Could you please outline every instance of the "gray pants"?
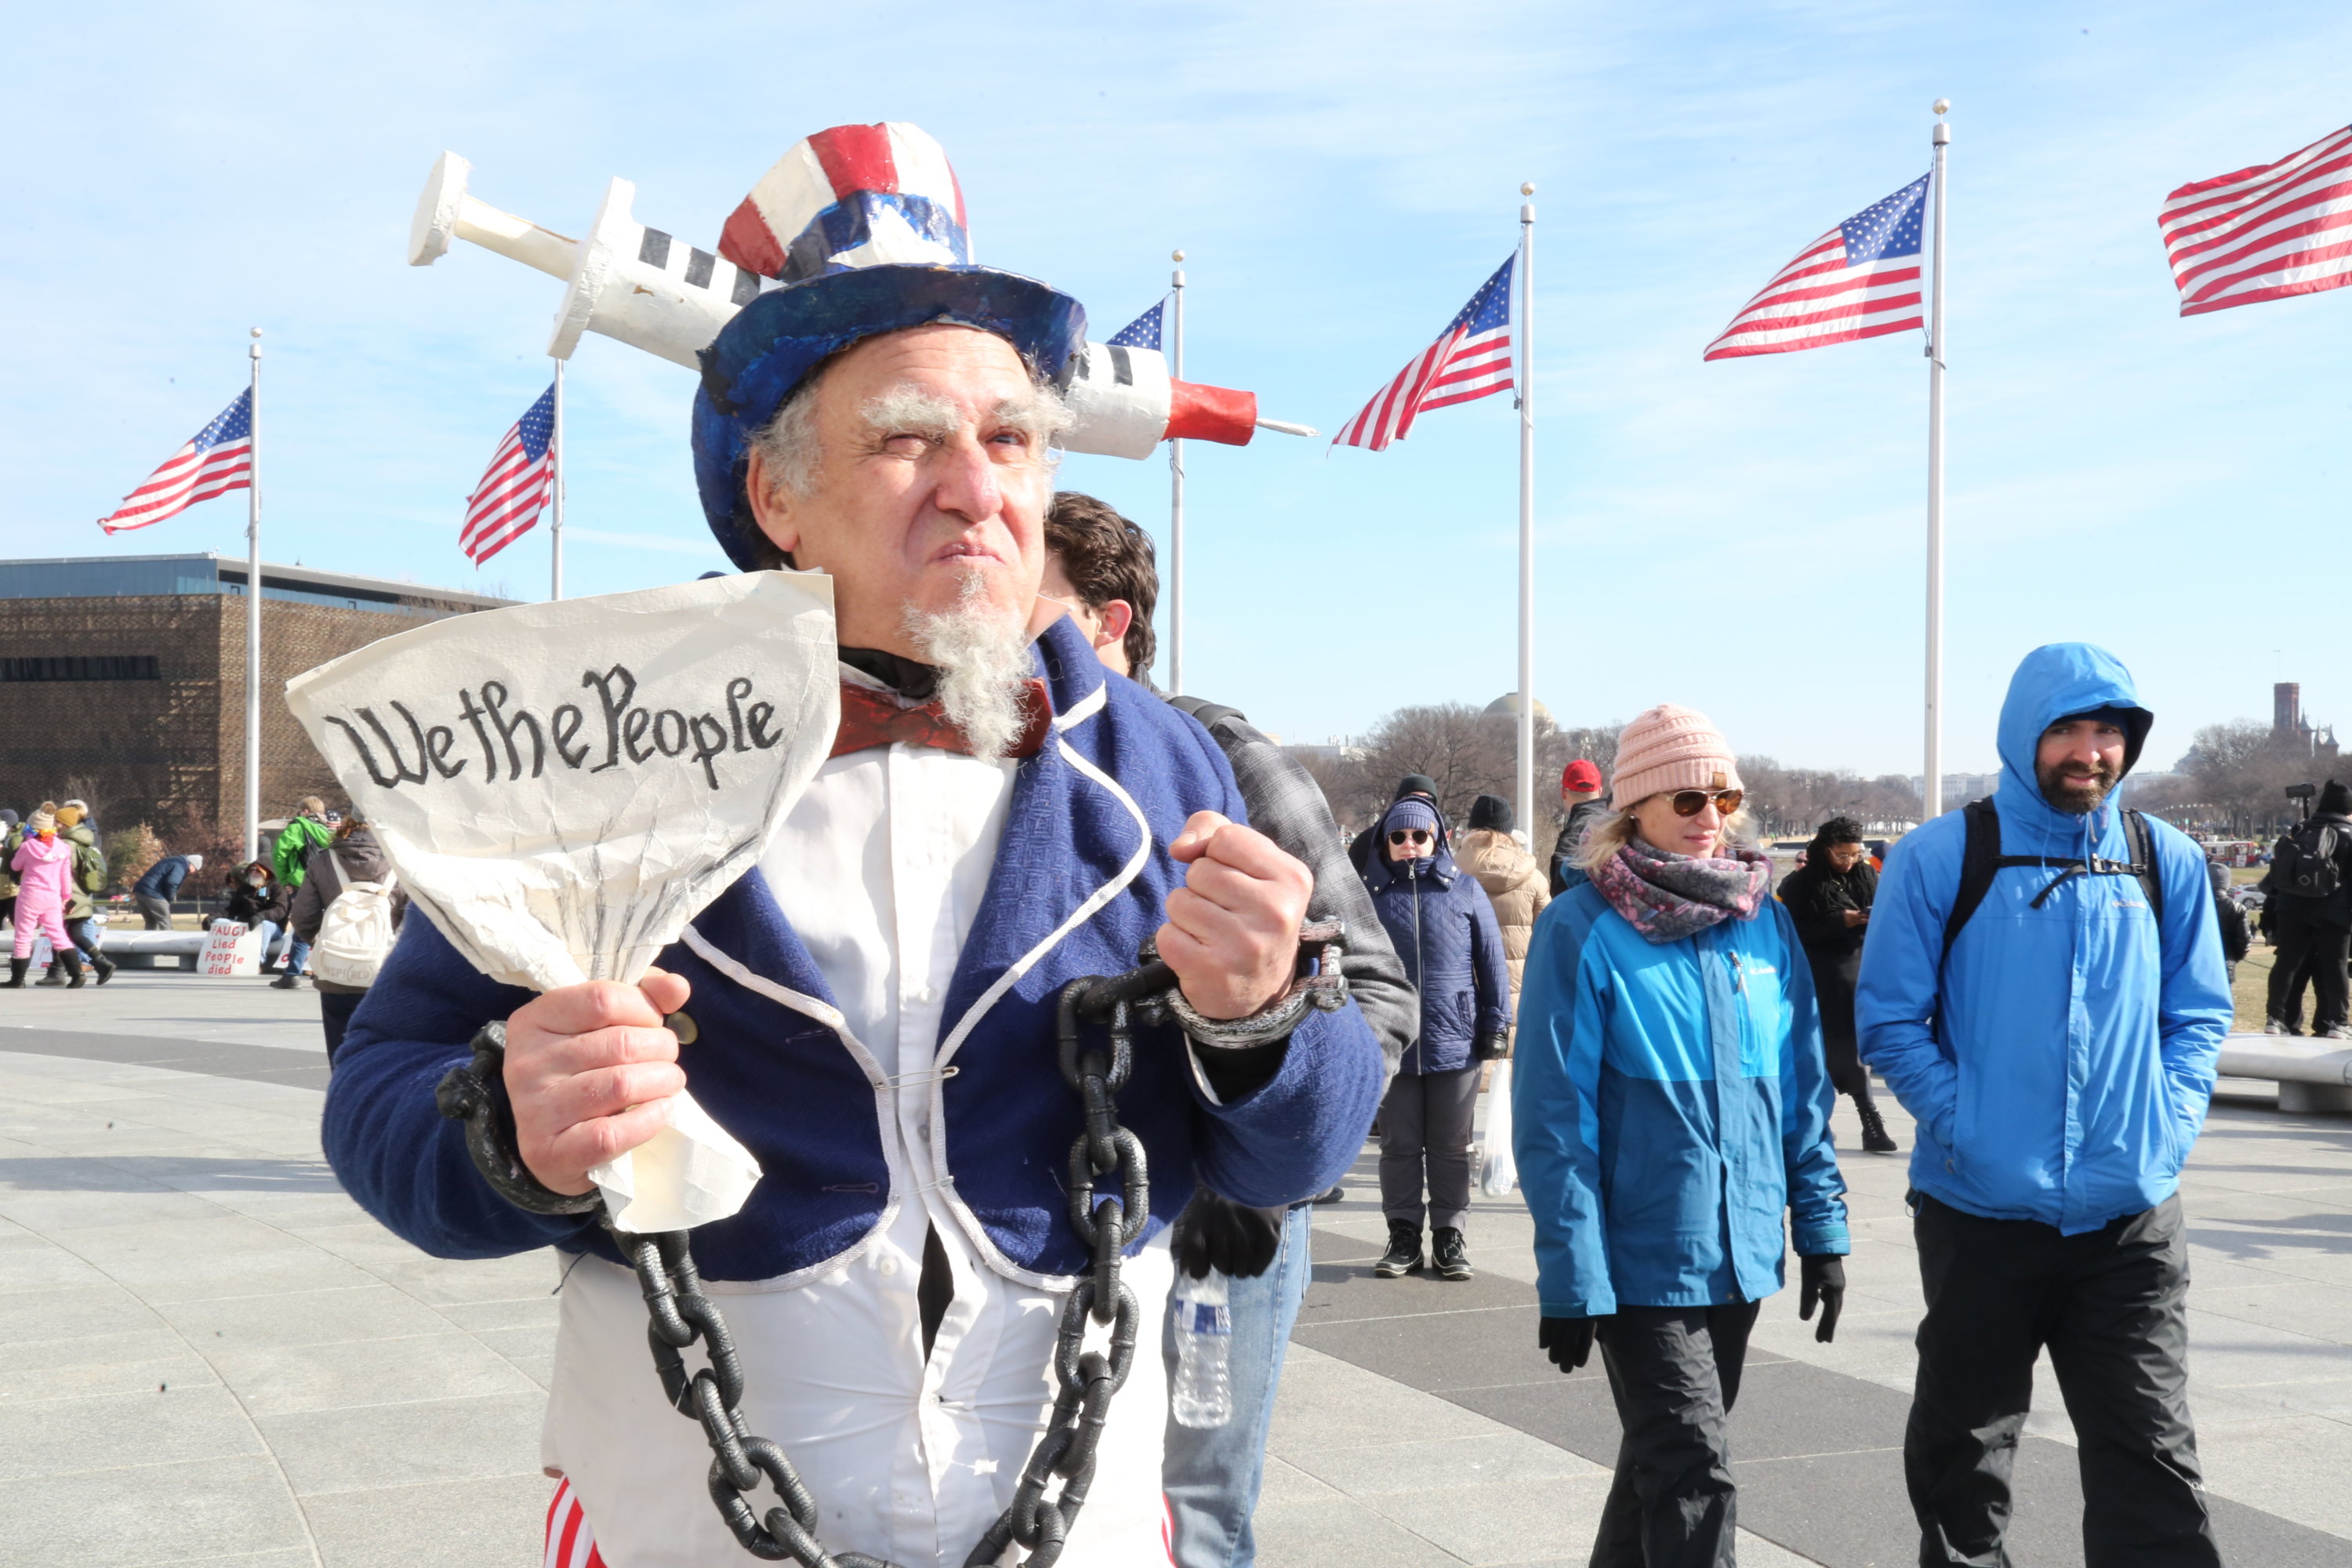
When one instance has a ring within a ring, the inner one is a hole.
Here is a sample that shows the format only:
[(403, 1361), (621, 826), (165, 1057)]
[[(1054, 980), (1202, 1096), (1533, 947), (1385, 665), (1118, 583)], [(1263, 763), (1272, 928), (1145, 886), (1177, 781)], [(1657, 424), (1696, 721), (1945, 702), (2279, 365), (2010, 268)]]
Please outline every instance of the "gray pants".
[(169, 931), (173, 929), (170, 903), (157, 895), (133, 894), (133, 903), (143, 918), (144, 929), (148, 931)]
[(2075, 1434), (2084, 1501), (2084, 1557), (2090, 1568), (2219, 1568), (2185, 1392), (2187, 1249), (2179, 1198), (2071, 1237), (2040, 1222), (1981, 1218), (1915, 1194), (1915, 1232), (1927, 1310), (1917, 1334), (1918, 1368), (1904, 1455), (1907, 1484), (1922, 1532), (1921, 1564), (2008, 1565), (2003, 1534), (2011, 1510), (2011, 1473), (2032, 1394), (2033, 1365), (2046, 1345)]
[(1470, 1152), (1480, 1063), (1454, 1071), (1397, 1076), (1391, 1082), (1381, 1107), (1382, 1142), (1379, 1166), (1384, 1215), (1388, 1219), (1421, 1226), (1423, 1220), (1423, 1177), (1426, 1171), (1428, 1222), (1434, 1227), (1460, 1227), (1469, 1206), (1472, 1177)]

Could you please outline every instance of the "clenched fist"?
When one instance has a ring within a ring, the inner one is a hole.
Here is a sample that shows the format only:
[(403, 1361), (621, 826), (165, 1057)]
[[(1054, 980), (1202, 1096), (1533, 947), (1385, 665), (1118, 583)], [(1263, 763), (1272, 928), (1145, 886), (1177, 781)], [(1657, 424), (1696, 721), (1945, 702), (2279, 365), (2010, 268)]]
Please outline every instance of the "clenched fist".
[(651, 969), (635, 986), (600, 980), (560, 988), (537, 997), (508, 1019), (503, 1078), (514, 1116), (519, 1152), (534, 1177), (553, 1192), (574, 1195), (590, 1191), (589, 1169), (647, 1142), (666, 1125), (667, 1100), (685, 1088), (685, 1075), (677, 1064), (678, 1039), (662, 1020), (684, 1006), (690, 990), (684, 978)]
[(1211, 811), (1193, 813), (1168, 852), (1187, 868), (1185, 885), (1171, 892), (1164, 904), (1168, 921), (1157, 933), (1157, 951), (1177, 976), (1185, 999), (1202, 1016), (1218, 1021), (1248, 1017), (1279, 1000), (1295, 976), (1299, 932), (1314, 884), (1307, 868), (1264, 835)]

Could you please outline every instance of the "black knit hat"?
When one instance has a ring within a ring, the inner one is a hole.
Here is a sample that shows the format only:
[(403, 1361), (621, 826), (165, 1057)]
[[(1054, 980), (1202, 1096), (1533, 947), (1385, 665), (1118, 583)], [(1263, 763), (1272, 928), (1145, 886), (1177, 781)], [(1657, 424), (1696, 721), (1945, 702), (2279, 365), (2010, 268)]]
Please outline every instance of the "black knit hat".
[(1508, 834), (1514, 826), (1514, 814), (1510, 805), (1505, 798), (1490, 794), (1483, 794), (1475, 798), (1468, 817), (1468, 827), (1472, 830), (1491, 830)]
[(1424, 774), (1413, 773), (1405, 775), (1401, 779), (1392, 796), (1392, 800), (1400, 800), (1410, 795), (1423, 795), (1435, 800), (1438, 792), (1434, 782)]
[(2352, 816), (2352, 791), (2340, 782), (2330, 779), (2321, 788), (2315, 805), (2315, 813)]

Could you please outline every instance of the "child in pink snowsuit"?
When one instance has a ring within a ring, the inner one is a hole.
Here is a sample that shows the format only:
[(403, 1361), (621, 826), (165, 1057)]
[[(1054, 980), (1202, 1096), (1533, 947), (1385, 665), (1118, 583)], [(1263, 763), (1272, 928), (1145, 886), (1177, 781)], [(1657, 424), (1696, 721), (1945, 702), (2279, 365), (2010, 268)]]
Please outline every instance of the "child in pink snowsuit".
[(10, 864), (20, 879), (15, 915), (14, 958), (20, 966), (32, 953), (37, 932), (48, 934), (54, 952), (62, 955), (75, 951), (61, 916), (68, 900), (73, 847), (56, 837), (54, 816), (36, 812)]

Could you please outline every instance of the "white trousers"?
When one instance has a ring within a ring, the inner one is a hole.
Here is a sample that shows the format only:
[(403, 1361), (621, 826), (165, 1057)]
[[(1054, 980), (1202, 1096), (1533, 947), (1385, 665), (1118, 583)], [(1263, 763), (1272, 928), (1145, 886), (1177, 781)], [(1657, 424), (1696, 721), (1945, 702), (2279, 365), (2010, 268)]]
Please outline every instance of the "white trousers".
[[(1054, 1400), (1053, 1353), (1064, 1296), (1029, 1288), (979, 1267), (960, 1237), (942, 1231), (957, 1287), (929, 1358), (922, 1355), (917, 1294), (926, 1217), (921, 1204), (909, 1204), (863, 1258), (793, 1288), (706, 1282), (742, 1356), (748, 1427), (781, 1444), (819, 1505), (818, 1535), (828, 1551), (858, 1550), (911, 1568), (958, 1568), (1009, 1501)], [(607, 1568), (703, 1568), (744, 1558), (707, 1493), (710, 1455), (698, 1424), (667, 1405), (649, 1357), (644, 1301), (632, 1272), (592, 1257), (580, 1260), (565, 1283), (543, 1453), (550, 1468), (566, 1477)], [(1168, 1301), (1173, 1273), (1163, 1236), (1121, 1269), (1142, 1309), (1140, 1344), (1103, 1436), (1096, 1480), (1061, 1562), (1072, 1568), (1131, 1568), (1169, 1560), (1160, 1466), (1167, 1403), (1158, 1321)], [(762, 1514), (775, 1501), (765, 1488), (751, 1500)], [(1107, 1342), (1108, 1331), (1090, 1326), (1089, 1346)]]

